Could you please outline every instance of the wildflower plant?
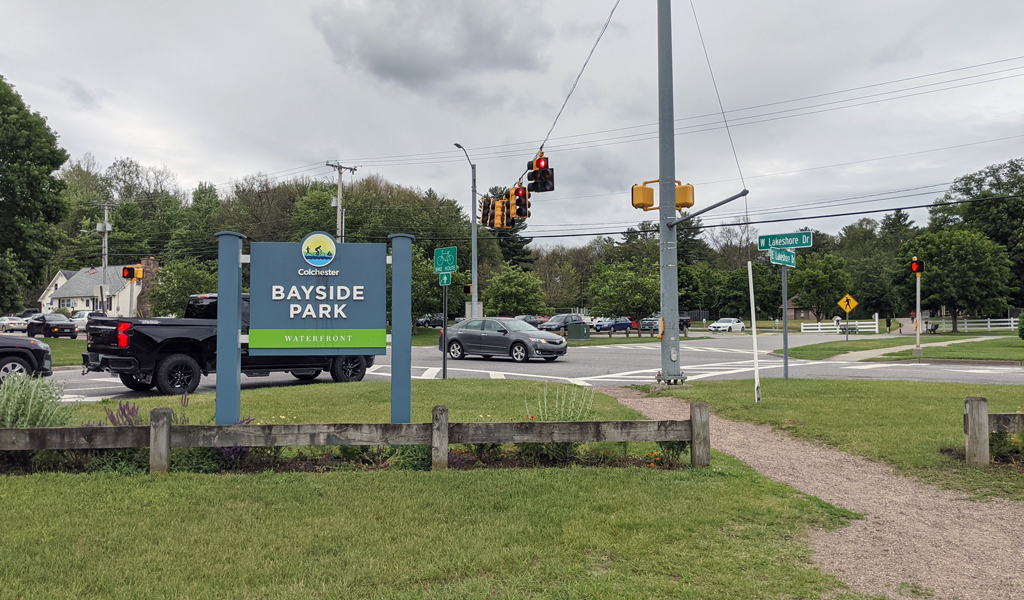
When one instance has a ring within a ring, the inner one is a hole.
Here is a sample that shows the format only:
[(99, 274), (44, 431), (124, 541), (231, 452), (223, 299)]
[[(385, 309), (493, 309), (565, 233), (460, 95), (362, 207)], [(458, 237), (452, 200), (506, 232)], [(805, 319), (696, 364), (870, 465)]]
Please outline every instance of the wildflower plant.
[(64, 427), (68, 425), (75, 408), (62, 402), (64, 388), (62, 384), (56, 381), (17, 374), (10, 374), (0, 384), (0, 427), (5, 428)]

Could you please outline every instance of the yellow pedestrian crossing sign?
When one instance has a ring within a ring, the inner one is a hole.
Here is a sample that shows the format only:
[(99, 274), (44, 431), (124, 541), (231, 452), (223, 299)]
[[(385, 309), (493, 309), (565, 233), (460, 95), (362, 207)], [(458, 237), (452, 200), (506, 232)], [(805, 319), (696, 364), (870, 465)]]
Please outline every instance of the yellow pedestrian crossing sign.
[(841, 298), (837, 304), (848, 314), (858, 306), (858, 302), (849, 294), (848, 294)]

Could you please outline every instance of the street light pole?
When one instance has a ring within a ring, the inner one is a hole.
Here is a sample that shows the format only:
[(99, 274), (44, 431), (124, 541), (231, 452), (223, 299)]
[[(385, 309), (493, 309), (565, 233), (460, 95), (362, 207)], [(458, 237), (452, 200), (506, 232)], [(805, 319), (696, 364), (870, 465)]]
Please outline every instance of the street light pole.
[(471, 191), (471, 212), (470, 216), (471, 224), (471, 304), (470, 318), (477, 318), (481, 316), (478, 312), (478, 289), (477, 270), (478, 254), (477, 209), (476, 172), (476, 166), (471, 160), (465, 148), (459, 143), (453, 144), (463, 151), (471, 167), (472, 176)]
[(675, 177), (673, 84), (672, 67), (671, 0), (657, 0), (659, 136), (659, 182), (660, 204), (659, 222), (660, 254), (660, 293), (661, 315), (664, 320), (663, 336), (661, 340), (661, 369), (658, 381), (676, 383), (685, 380), (681, 372), (679, 356), (677, 245), (675, 225)]

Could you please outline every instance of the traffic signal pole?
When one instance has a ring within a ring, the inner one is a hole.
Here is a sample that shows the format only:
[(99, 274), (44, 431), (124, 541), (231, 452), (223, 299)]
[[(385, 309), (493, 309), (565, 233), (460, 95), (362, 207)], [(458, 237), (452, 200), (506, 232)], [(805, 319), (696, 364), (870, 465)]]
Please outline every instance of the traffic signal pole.
[(915, 322), (916, 342), (915, 347), (912, 352), (912, 355), (917, 356), (923, 356), (923, 350), (920, 345), (921, 323), (921, 273), (916, 273), (916, 318)]
[(660, 287), (661, 313), (665, 323), (665, 330), (661, 340), (661, 369), (659, 381), (678, 382), (683, 381), (679, 360), (677, 240), (673, 222), (675, 218), (675, 181), (674, 122), (671, 17), (671, 0), (658, 0), (657, 8), (658, 50), (659, 151), (659, 184)]

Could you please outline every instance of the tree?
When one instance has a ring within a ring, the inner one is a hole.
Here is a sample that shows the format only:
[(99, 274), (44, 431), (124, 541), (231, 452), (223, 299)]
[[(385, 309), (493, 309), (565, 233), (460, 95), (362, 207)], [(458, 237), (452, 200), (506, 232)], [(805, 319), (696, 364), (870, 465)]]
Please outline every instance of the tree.
[(595, 270), (595, 274), (590, 283), (591, 308), (596, 314), (608, 317), (628, 316), (638, 320), (654, 314), (660, 307), (660, 282), (657, 264), (640, 267), (630, 263), (619, 263), (614, 265), (599, 265)]
[(922, 307), (935, 311), (947, 310), (953, 318), (953, 333), (958, 331), (958, 316), (968, 313), (976, 315), (995, 314), (1005, 310), (1009, 293), (1010, 261), (1005, 248), (976, 231), (951, 229), (922, 235), (907, 243), (896, 258), (894, 269), (904, 272), (898, 287), (908, 303), (916, 296), (916, 278), (908, 271), (913, 255), (925, 261), (926, 268), (921, 280)]
[(745, 267), (747, 261), (760, 262), (767, 262), (767, 255), (758, 251), (758, 230), (750, 225), (743, 224), (743, 219), (739, 218), (736, 225), (719, 227), (712, 227), (704, 230), (708, 245), (715, 251), (716, 257), (713, 264), (722, 270), (731, 271)]
[(531, 272), (526, 272), (520, 267), (511, 263), (506, 263), (501, 272), (493, 277), (488, 286), (483, 292), (482, 298), (487, 312), (492, 315), (505, 315), (538, 314), (545, 312), (541, 279)]
[(216, 267), (191, 257), (167, 263), (157, 271), (156, 282), (149, 291), (149, 300), (155, 315), (183, 315), (190, 295), (217, 291), (218, 281)]
[(797, 268), (791, 272), (789, 281), (794, 298), (794, 302), (799, 308), (812, 312), (819, 323), (824, 318), (838, 313), (839, 309), (837, 302), (851, 290), (851, 278), (845, 270), (845, 261), (838, 256), (813, 254), (797, 257)]
[(19, 267), (17, 257), (10, 248), (0, 253), (0, 314), (8, 314), (22, 309), (24, 305), (21, 290), (27, 283), (27, 278), (21, 271)]
[(51, 255), (58, 239), (56, 226), (67, 212), (67, 204), (59, 197), (64, 183), (54, 174), (68, 158), (67, 152), (57, 145), (57, 136), (48, 126), (44, 117), (30, 111), (19, 94), (0, 75), (0, 224), (0, 247), (10, 251), (9, 257), (26, 277), (28, 283), (40, 283), (46, 262)]
[(204, 258), (216, 258), (215, 234), (218, 230), (216, 220), (221, 205), (217, 189), (212, 183), (201, 182), (193, 192), (191, 203), (183, 209), (178, 228), (173, 232), (167, 245), (165, 259), (170, 260), (179, 259), (189, 256), (195, 256), (197, 252), (208, 250), (208, 254), (204, 254)]

